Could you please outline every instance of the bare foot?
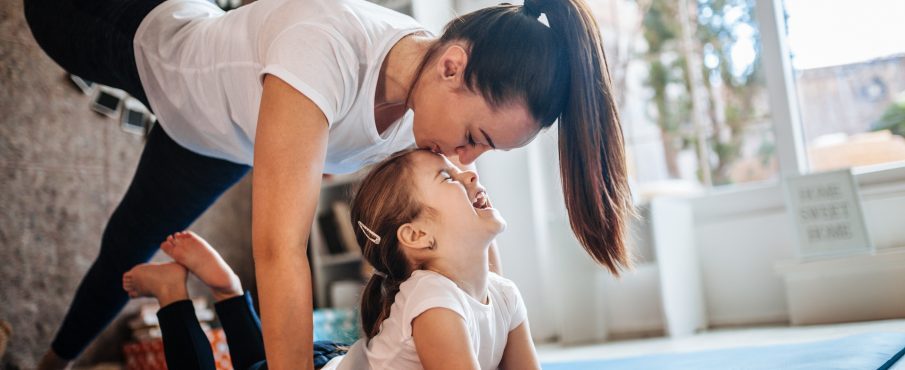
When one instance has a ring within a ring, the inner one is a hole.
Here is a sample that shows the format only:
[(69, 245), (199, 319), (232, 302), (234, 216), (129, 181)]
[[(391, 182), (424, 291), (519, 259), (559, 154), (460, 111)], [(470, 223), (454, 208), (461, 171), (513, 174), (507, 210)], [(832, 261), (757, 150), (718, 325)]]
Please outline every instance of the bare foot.
[(215, 300), (219, 301), (244, 294), (238, 277), (217, 252), (203, 239), (191, 231), (186, 232), (179, 232), (169, 236), (167, 240), (160, 245), (163, 251), (177, 262), (185, 267), (211, 288)]
[(131, 298), (142, 297), (156, 297), (162, 307), (176, 301), (188, 299), (186, 285), (187, 269), (179, 263), (170, 262), (168, 263), (148, 263), (137, 265), (123, 275), (123, 288)]

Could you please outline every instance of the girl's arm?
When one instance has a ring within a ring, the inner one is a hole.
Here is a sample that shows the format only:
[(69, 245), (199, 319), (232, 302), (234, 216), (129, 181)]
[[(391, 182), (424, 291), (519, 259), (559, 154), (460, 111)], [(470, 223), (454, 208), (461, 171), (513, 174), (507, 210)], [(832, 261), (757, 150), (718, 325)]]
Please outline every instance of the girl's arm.
[(325, 158), (328, 128), (326, 119), (318, 107), (305, 96), (277, 77), (265, 74), (254, 151), (252, 222), (253, 250), (266, 354), (269, 368), (275, 370), (313, 369), (312, 287), (309, 265), (306, 252), (308, 238), (316, 208)]
[(468, 332), (464, 319), (454, 311), (444, 308), (433, 308), (424, 312), (412, 321), (412, 334), (417, 352), (422, 365), (425, 370), (478, 370), (480, 366), (473, 351)]
[(515, 329), (509, 332), (507, 342), (500, 365), (500, 368), (504, 370), (541, 369), (537, 357), (534, 345), (530, 335), (529, 325), (527, 320), (526, 320)]

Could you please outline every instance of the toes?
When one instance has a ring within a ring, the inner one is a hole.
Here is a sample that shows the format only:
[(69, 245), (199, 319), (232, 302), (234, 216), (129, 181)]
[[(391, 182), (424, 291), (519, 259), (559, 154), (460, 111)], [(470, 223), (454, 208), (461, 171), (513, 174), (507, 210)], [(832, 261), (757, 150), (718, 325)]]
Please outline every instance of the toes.
[(166, 241), (165, 241), (160, 244), (160, 248), (168, 255), (171, 255), (173, 251), (174, 247), (174, 245), (168, 240)]

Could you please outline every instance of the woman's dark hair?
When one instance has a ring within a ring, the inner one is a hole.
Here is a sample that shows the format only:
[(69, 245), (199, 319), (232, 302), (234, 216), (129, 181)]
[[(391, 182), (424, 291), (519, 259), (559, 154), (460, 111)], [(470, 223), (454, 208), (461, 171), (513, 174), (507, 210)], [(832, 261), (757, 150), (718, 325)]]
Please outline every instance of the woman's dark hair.
[[(439, 50), (453, 42), (462, 42), (468, 45), (469, 57), (463, 77), (470, 89), (480, 94), (494, 107), (515, 103), (524, 103), (543, 128), (548, 128), (558, 119), (560, 172), (570, 224), (580, 243), (593, 259), (618, 276), (620, 269), (631, 267), (631, 257), (626, 245), (627, 223), (634, 214), (627, 178), (623, 138), (599, 28), (585, 0), (526, 0), (524, 6), (506, 4), (485, 8), (459, 17), (448, 23), (441, 38), (429, 50), (420, 67), (422, 71)], [(547, 25), (538, 20), (543, 13)]]
[[(378, 272), (373, 274), (364, 289), (361, 301), (362, 326), (368, 338), (374, 337), (379, 331), (381, 323), (388, 317), (401, 283), (409, 277), (414, 269), (399, 247), (397, 231), (400, 226), (418, 218), (426, 209), (415, 196), (411, 157), (412, 150), (396, 153), (376, 166), (363, 180), (351, 204), (351, 220), (355, 228), (355, 235), (365, 260)], [(377, 243), (357, 224), (360, 222), (380, 238)]]

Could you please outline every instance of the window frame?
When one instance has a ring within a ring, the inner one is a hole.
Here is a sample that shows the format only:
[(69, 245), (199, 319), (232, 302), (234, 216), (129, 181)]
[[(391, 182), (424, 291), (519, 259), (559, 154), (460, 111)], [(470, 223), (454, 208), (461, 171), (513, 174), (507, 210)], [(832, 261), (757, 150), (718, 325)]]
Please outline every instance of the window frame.
[[(799, 107), (795, 77), (791, 62), (790, 52), (785, 31), (785, 14), (782, 0), (762, 0), (755, 3), (755, 15), (760, 32), (763, 49), (761, 56), (765, 74), (773, 127), (781, 178), (807, 174), (811, 172)], [(905, 163), (888, 163), (866, 166), (850, 167), (856, 177), (864, 177), (867, 185), (873, 184), (875, 178), (905, 180)]]

